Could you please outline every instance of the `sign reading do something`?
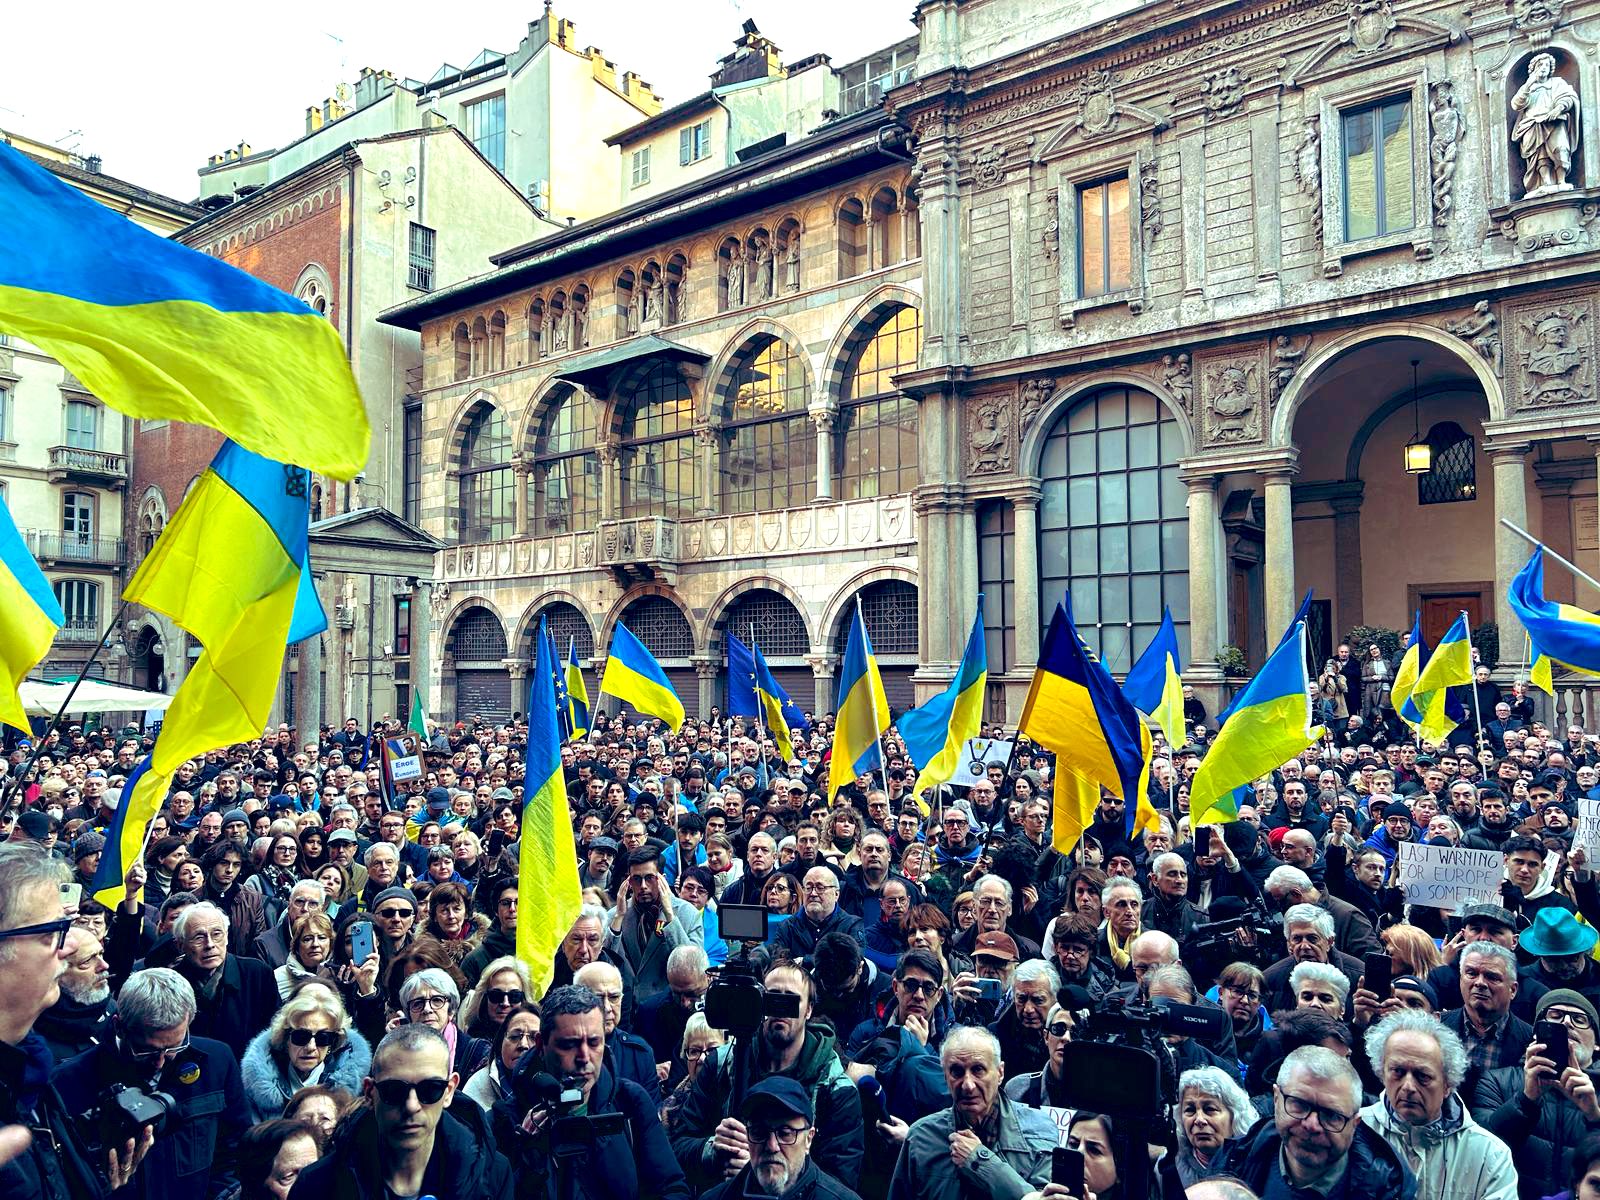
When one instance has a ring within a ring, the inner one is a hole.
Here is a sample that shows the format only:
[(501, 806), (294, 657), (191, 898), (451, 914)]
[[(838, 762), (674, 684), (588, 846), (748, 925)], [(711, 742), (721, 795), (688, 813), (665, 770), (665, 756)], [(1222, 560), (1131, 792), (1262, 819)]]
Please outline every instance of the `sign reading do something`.
[(1425, 907), (1453, 910), (1470, 901), (1496, 899), (1503, 876), (1504, 856), (1499, 850), (1483, 850), (1405, 842), (1399, 845), (1397, 886), (1404, 888), (1406, 902)]

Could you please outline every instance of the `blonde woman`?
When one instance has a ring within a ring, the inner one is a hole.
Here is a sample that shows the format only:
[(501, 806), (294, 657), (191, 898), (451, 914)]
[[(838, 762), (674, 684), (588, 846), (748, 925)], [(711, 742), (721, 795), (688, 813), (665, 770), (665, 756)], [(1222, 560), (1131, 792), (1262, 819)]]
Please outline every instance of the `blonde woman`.
[(304, 985), (277, 1011), (269, 1028), (251, 1041), (240, 1063), (249, 1121), (256, 1122), (278, 1118), (288, 1101), (303, 1087), (318, 1085), (340, 1088), (358, 1095), (371, 1066), (371, 1048), (354, 1028), (336, 992), (325, 986)]

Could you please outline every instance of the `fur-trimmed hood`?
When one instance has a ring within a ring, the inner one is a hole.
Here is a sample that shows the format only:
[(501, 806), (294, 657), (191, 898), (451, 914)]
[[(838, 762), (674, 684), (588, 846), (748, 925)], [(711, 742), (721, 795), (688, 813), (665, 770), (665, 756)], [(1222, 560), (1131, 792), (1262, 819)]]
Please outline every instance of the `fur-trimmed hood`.
[[(287, 1062), (275, 1056), (269, 1047), (270, 1029), (252, 1038), (241, 1060), (241, 1075), (252, 1124), (281, 1116), (284, 1107), (298, 1089), (292, 1083)], [(362, 1080), (369, 1074), (372, 1058), (371, 1047), (364, 1037), (352, 1027), (348, 1032), (346, 1043), (330, 1053), (318, 1083), (323, 1086), (340, 1088), (357, 1096), (360, 1092)]]

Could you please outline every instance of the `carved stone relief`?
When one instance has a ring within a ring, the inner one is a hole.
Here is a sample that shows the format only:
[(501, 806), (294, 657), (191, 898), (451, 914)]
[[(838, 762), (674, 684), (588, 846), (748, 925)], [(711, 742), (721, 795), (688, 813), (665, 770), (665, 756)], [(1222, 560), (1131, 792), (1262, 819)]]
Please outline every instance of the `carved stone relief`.
[(1165, 387), (1186, 413), (1192, 412), (1192, 392), (1193, 384), (1191, 358), (1186, 351), (1175, 354), (1166, 354), (1162, 361), (1162, 381)]
[(435, 582), (430, 589), (429, 605), (431, 621), (435, 629), (441, 627), (449, 608), (449, 601), (451, 592), (450, 585), (444, 582)]
[(1531, 199), (1572, 189), (1571, 175), (1579, 125), (1579, 97), (1574, 88), (1557, 74), (1554, 55), (1540, 52), (1529, 61), (1525, 81), (1509, 101), (1515, 115), (1511, 135), (1519, 150), (1524, 165), (1522, 199)]
[(974, 153), (971, 164), (973, 179), (976, 186), (985, 188), (998, 184), (1003, 176), (1003, 165), (1007, 151), (1006, 147), (996, 144), (981, 148)]
[(1515, 0), (1512, 17), (1513, 26), (1521, 32), (1550, 31), (1560, 22), (1565, 5), (1565, 0)]
[(1295, 175), (1299, 191), (1309, 198), (1309, 207), (1315, 243), (1320, 247), (1323, 241), (1323, 215), (1319, 117), (1312, 116), (1304, 120), (1296, 150)]
[(1261, 438), (1263, 398), (1260, 361), (1256, 355), (1208, 360), (1202, 365), (1201, 376), (1205, 444), (1212, 446), (1231, 446), (1257, 441)]
[(1503, 375), (1502, 346), (1498, 320), (1488, 300), (1480, 300), (1475, 304), (1471, 313), (1459, 319), (1446, 321), (1443, 326), (1444, 330), (1469, 342), (1473, 347), (1491, 366), (1497, 376)]
[(1020, 384), (1018, 393), (1020, 429), (1025, 432), (1031, 425), (1041, 409), (1055, 391), (1055, 381), (1053, 377), (1040, 377), (1026, 380)]
[(1373, 53), (1383, 48), (1397, 24), (1389, 0), (1351, 0), (1347, 18), (1346, 39), (1355, 53), (1363, 55)]
[(1248, 79), (1237, 67), (1231, 66), (1207, 73), (1200, 85), (1201, 102), (1208, 113), (1219, 116), (1232, 112), (1243, 100)]
[(1047, 218), (1041, 232), (1041, 252), (1046, 263), (1053, 265), (1059, 261), (1060, 243), (1059, 199), (1058, 192), (1052, 189), (1046, 195)]
[(1441, 227), (1448, 225), (1454, 207), (1454, 179), (1459, 141), (1464, 131), (1463, 119), (1450, 81), (1446, 80), (1433, 84), (1430, 106), (1430, 146), (1431, 186), (1434, 210), (1433, 223)]
[(1280, 334), (1273, 341), (1270, 383), (1273, 399), (1281, 396), (1299, 368), (1311, 343), (1311, 336), (1306, 336), (1303, 342), (1297, 343), (1288, 335)]
[(1014, 439), (1011, 402), (1009, 396), (983, 396), (968, 406), (967, 469), (969, 475), (992, 474), (1009, 471), (1012, 467)]
[(1515, 408), (1532, 409), (1587, 402), (1595, 396), (1594, 356), (1595, 346), (1592, 300), (1580, 297), (1552, 305), (1548, 300), (1523, 305), (1509, 311), (1509, 322), (1514, 343), (1508, 356), (1513, 368), (1510, 381)]
[(1148, 253), (1162, 230), (1162, 216), (1160, 208), (1158, 166), (1154, 159), (1146, 159), (1140, 162), (1139, 177), (1139, 198), (1141, 227), (1144, 250)]

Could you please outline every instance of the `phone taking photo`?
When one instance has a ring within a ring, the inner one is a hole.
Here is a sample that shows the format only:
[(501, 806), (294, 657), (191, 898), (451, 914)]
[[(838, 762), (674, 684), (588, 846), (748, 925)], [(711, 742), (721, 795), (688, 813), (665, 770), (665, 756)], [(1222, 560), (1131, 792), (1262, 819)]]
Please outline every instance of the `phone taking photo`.
[(1052, 1150), (1051, 1182), (1066, 1187), (1072, 1196), (1080, 1198), (1084, 1197), (1084, 1157), (1081, 1151), (1069, 1148), (1057, 1147)]
[(1364, 966), (1364, 988), (1374, 993), (1380, 1001), (1388, 999), (1392, 989), (1393, 961), (1389, 954), (1379, 953), (1365, 955)]
[(1551, 1060), (1556, 1066), (1556, 1073), (1558, 1077), (1571, 1063), (1571, 1055), (1568, 1030), (1566, 1026), (1559, 1022), (1542, 1020), (1535, 1023), (1534, 1034), (1534, 1041), (1544, 1046), (1546, 1050), (1539, 1056)]

